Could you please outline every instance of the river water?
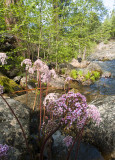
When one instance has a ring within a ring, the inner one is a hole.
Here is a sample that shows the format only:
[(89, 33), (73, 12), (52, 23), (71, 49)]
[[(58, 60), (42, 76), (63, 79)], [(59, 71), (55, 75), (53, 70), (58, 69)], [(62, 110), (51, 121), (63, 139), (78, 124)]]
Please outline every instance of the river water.
[(115, 95), (115, 60), (110, 60), (112, 61), (104, 61), (106, 62), (98, 61), (94, 61), (97, 63), (101, 66), (102, 70), (105, 71), (111, 72), (111, 78), (103, 78), (103, 77), (101, 78), (93, 84), (90, 86), (90, 91), (92, 92), (96, 92), (102, 95)]

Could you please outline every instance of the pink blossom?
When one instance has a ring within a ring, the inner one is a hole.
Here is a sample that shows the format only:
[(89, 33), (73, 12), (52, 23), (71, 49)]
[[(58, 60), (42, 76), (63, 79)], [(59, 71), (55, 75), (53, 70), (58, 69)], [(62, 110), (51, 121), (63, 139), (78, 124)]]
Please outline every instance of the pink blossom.
[(37, 59), (34, 63), (33, 68), (34, 66), (34, 70), (37, 70), (42, 68), (44, 64), (40, 59)]
[(28, 72), (31, 74), (34, 74), (34, 68), (30, 67), (32, 68), (29, 68)]
[(95, 122), (96, 122), (97, 125), (99, 125), (101, 121), (100, 113), (97, 107), (93, 105), (88, 105), (87, 114), (88, 114), (88, 118), (90, 118)]
[(81, 128), (84, 125), (87, 118), (87, 112), (86, 112), (88, 105), (87, 105), (85, 97), (79, 93), (68, 92), (68, 93), (63, 95), (59, 98), (51, 102), (47, 105), (46, 106), (47, 111), (48, 111), (52, 112), (50, 111), (52, 110), (54, 116), (62, 117), (64, 114), (65, 112), (66, 114), (66, 116), (62, 118), (62, 120), (66, 125), (68, 122), (69, 126), (70, 127), (76, 120), (77, 128)]
[(66, 76), (65, 82), (69, 82), (70, 80), (74, 80), (72, 78), (68, 76), (67, 78)]
[(66, 136), (63, 140), (67, 147), (69, 147), (72, 143), (72, 137), (70, 136)]
[(21, 67), (24, 63), (26, 66), (25, 70), (28, 70), (32, 65), (32, 63), (30, 59), (26, 59), (21, 62)]
[(9, 151), (9, 146), (5, 144), (5, 145), (0, 144), (0, 158), (4, 158), (4, 156), (6, 156), (8, 149)]
[(0, 60), (3, 66), (5, 63), (7, 63), (6, 60), (7, 58), (6, 53), (0, 53)]
[(53, 70), (50, 70), (51, 75), (54, 79), (58, 76), (57, 75), (54, 69), (52, 69)]
[(53, 102), (54, 101), (58, 98), (58, 94), (56, 93), (49, 93), (45, 98), (43, 102), (44, 107), (45, 106), (49, 103)]
[(39, 71), (41, 75), (41, 81), (45, 83), (51, 82), (50, 81), (52, 76), (53, 77), (55, 78), (56, 76), (55, 70), (51, 69), (53, 70), (49, 70), (49, 68), (44, 62), (39, 59), (38, 59), (34, 62), (33, 69), (35, 70), (39, 70)]

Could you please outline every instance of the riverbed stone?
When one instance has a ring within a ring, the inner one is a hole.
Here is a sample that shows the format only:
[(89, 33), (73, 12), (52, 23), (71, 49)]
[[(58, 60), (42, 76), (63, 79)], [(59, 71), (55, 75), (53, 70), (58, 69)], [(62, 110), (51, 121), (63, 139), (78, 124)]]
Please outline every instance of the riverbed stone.
[(88, 124), (88, 129), (85, 130), (84, 138), (85, 142), (87, 142), (94, 145), (95, 146), (102, 152), (105, 157), (108, 157), (109, 155), (109, 160), (111, 160), (115, 159), (115, 96), (109, 96), (105, 98), (99, 98), (91, 102), (91, 104), (93, 104), (99, 109), (101, 116), (102, 121), (101, 122), (99, 126), (95, 126), (92, 122), (89, 126)]
[(101, 73), (102, 73), (102, 69), (101, 69), (100, 65), (94, 62), (92, 62), (87, 66), (86, 71), (97, 71)]
[(85, 60), (79, 63), (77, 59), (73, 58), (71, 62), (70, 63), (73, 67), (82, 68), (83, 68), (87, 67), (90, 63), (90, 62)]
[[(16, 157), (22, 153), (22, 152), (26, 150), (26, 146), (25, 141), (23, 136), (22, 131), (17, 121), (11, 111), (1, 97), (0, 98), (0, 144), (7, 144), (9, 146), (15, 148), (13, 149), (18, 151), (14, 152), (16, 151), (13, 151), (14, 155), (14, 157)], [(29, 108), (25, 105), (23, 105), (19, 102), (13, 99), (8, 98), (6, 99), (9, 104), (10, 105), (17, 116), (19, 120), (22, 125), (25, 132), (27, 139), (29, 135), (29, 112), (30, 112)], [(12, 148), (9, 152), (9, 157), (11, 157), (12, 157), (10, 153), (12, 152)], [(11, 160), (13, 160), (13, 158), (8, 158)]]
[(51, 87), (53, 87), (59, 89), (63, 89), (64, 87), (64, 85), (65, 81), (63, 77), (57, 76), (55, 77), (57, 78), (51, 79), (51, 81), (49, 83)]
[(14, 81), (19, 84), (22, 77), (23, 76), (17, 76), (13, 78)]
[(105, 71), (104, 73), (103, 71), (102, 77), (106, 78), (110, 78), (111, 76), (111, 72)]

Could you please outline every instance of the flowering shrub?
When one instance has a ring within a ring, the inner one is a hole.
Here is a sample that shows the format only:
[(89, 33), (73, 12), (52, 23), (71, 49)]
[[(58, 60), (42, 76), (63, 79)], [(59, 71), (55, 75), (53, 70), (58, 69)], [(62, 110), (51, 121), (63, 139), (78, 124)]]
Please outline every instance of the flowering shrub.
[[(47, 97), (44, 102), (44, 104), (46, 108), (47, 112), (51, 114), (52, 113), (55, 118), (59, 120), (60, 118), (61, 124), (62, 126), (66, 126), (67, 129), (71, 128), (71, 126), (74, 126), (75, 129), (76, 127), (78, 131), (84, 127), (86, 123), (87, 123), (91, 120), (98, 125), (100, 125), (99, 124), (101, 120), (99, 110), (93, 105), (89, 105), (87, 104), (85, 96), (79, 93), (68, 92), (67, 94), (63, 94), (59, 99), (55, 94), (55, 93), (48, 96)], [(64, 141), (67, 145), (68, 148), (69, 146), (72, 142), (71, 138), (68, 136), (64, 138)], [(49, 102), (48, 104), (46, 103), (48, 99), (49, 97)]]
[(5, 144), (5, 145), (0, 144), (0, 159), (5, 158), (7, 155), (7, 151), (9, 150), (9, 146)]
[(50, 70), (49, 69), (49, 68), (42, 60), (38, 59), (33, 63), (33, 67), (32, 64), (32, 63), (30, 59), (26, 59), (22, 61), (21, 65), (21, 67), (24, 63), (26, 66), (25, 70), (29, 70), (28, 71), (30, 74), (34, 74), (35, 71), (38, 71), (40, 74), (41, 82), (47, 83), (50, 82), (52, 76), (53, 77), (55, 78), (57, 76), (54, 69)]
[(38, 59), (34, 62), (33, 67), (34, 72), (35, 70), (39, 70), (39, 71), (41, 74), (41, 81), (45, 83), (48, 83), (51, 79), (51, 77), (54, 77), (55, 79), (56, 75), (55, 70), (54, 69), (50, 70), (49, 69), (49, 68), (44, 62), (39, 59)]
[[(69, 127), (73, 124), (72, 123), (76, 121), (77, 128), (82, 128), (82, 127), (84, 124), (87, 118), (87, 112), (86, 112), (88, 105), (87, 105), (85, 96), (84, 96), (79, 93), (68, 92), (67, 94), (63, 94), (61, 97), (54, 101), (49, 103), (46, 107), (46, 109), (49, 113), (50, 112), (52, 111), (53, 115), (57, 117), (60, 117), (63, 122)], [(64, 118), (63, 115), (66, 115)]]
[(26, 59), (21, 62), (21, 65), (22, 67), (24, 63), (26, 66), (25, 70), (28, 70), (32, 65), (32, 63), (30, 59)]

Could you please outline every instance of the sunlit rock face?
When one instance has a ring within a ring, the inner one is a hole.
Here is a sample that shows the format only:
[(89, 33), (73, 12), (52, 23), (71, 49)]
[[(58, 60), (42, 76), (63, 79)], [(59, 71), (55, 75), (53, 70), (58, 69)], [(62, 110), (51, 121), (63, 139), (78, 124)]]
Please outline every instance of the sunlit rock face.
[(115, 40), (112, 40), (110, 41), (106, 44), (105, 45), (102, 41), (98, 46), (97, 44), (97, 48), (94, 53), (89, 56), (88, 59), (91, 60), (111, 60), (115, 59)]
[(99, 109), (101, 116), (102, 121), (101, 122), (99, 126), (100, 127), (97, 127), (93, 124), (92, 123), (87, 127), (89, 128), (85, 130), (85, 134), (83, 138), (84, 140), (85, 141), (89, 143), (94, 145), (95, 146), (102, 152), (105, 157), (109, 156), (109, 158), (110, 160), (115, 159), (115, 96), (108, 96), (105, 98), (99, 98), (91, 102), (91, 104), (94, 104)]

